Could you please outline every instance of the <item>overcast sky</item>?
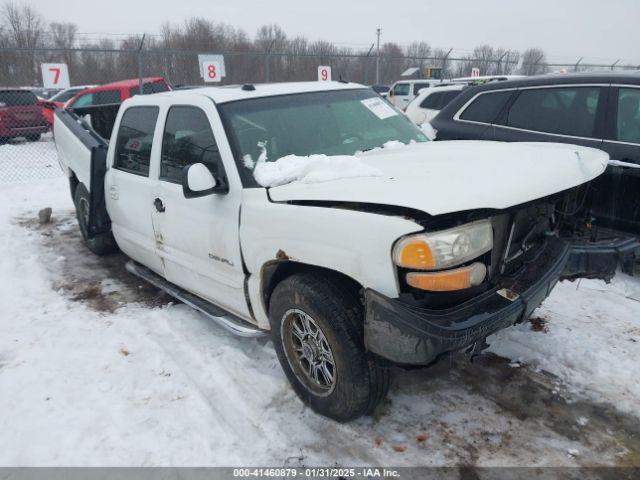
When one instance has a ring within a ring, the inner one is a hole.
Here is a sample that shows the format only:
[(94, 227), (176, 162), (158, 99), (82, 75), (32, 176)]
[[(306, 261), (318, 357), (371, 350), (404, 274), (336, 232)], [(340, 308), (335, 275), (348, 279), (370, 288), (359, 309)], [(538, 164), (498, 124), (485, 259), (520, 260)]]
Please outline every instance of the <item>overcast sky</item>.
[(640, 0), (390, 0), (377, 2), (362, 0), (279, 0), (254, 1), (243, 0), (26, 0), (51, 21), (69, 21), (78, 24), (80, 32), (131, 33), (157, 33), (161, 24), (167, 21), (178, 23), (189, 17), (200, 16), (242, 28), (252, 37), (260, 24), (277, 23), (291, 36), (302, 34), (312, 39), (323, 39), (346, 45), (365, 46), (374, 42), (376, 26), (382, 26), (382, 41), (394, 41), (404, 45), (416, 40), (423, 40), (436, 47), (470, 50), (476, 45), (487, 43), (493, 46), (521, 50), (533, 46), (543, 48), (552, 59), (568, 60), (582, 56), (590, 60), (614, 61), (619, 58), (632, 63), (640, 63)]

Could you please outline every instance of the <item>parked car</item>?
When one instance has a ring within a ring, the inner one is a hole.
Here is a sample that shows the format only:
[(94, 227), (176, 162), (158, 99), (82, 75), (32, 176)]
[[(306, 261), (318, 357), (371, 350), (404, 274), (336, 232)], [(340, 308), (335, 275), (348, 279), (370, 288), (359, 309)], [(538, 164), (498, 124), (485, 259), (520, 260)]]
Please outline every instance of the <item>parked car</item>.
[(394, 83), (390, 88), (387, 96), (389, 101), (396, 107), (404, 110), (411, 101), (417, 96), (419, 91), (424, 88), (435, 87), (440, 87), (451, 84), (450, 82), (439, 80), (402, 80)]
[(468, 139), (509, 141), (560, 142), (598, 148), (607, 152), (613, 160), (624, 163), (609, 166), (606, 173), (594, 183), (588, 199), (599, 226), (634, 232), (640, 236), (640, 73), (595, 72), (583, 74), (547, 75), (489, 84), (467, 89), (439, 113), (431, 123), (436, 130), (438, 140)]
[(372, 85), (371, 88), (373, 90), (379, 95), (385, 99), (388, 95), (389, 89), (390, 89), (388, 85)]
[(83, 86), (77, 86), (62, 90), (55, 94), (47, 101), (41, 102), (43, 109), (43, 114), (48, 123), (51, 125), (53, 124), (53, 117), (55, 108), (63, 108), (66, 102), (73, 98), (77, 94), (87, 89), (96, 87), (96, 85), (87, 85)]
[(5, 142), (10, 139), (19, 137), (23, 137), (30, 141), (35, 141), (39, 140), (42, 134), (48, 131), (49, 125), (46, 121), (42, 113), (42, 109), (35, 94), (28, 90), (18, 89), (0, 89), (0, 142)]
[[(128, 79), (94, 87), (78, 93), (68, 101), (64, 108), (76, 108), (110, 104), (119, 104), (125, 100), (138, 94), (139, 92), (139, 79)], [(163, 77), (143, 78), (143, 92), (146, 94), (163, 92), (171, 89)]]
[(427, 88), (421, 89), (418, 95), (415, 99), (410, 102), (406, 108), (405, 112), (410, 119), (418, 125), (420, 125), (433, 119), (439, 112), (444, 107), (460, 94), (460, 93), (466, 86), (462, 84), (457, 85), (452, 85), (435, 88)]
[(48, 88), (31, 88), (27, 89), (29, 90), (33, 93), (40, 99), (44, 100), (48, 100), (53, 96), (60, 92), (60, 89), (56, 88), (52, 89)]
[(565, 145), (511, 144), (492, 142), (428, 142), (421, 130), (366, 86), (336, 82), (306, 82), (207, 88), (136, 97), (125, 101), (118, 111), (108, 145), (70, 110), (55, 111), (56, 144), (62, 169), (68, 177), (82, 235), (89, 250), (101, 255), (119, 247), (131, 260), (127, 270), (191, 305), (228, 330), (243, 336), (271, 335), (281, 365), (295, 392), (316, 412), (344, 422), (371, 411), (384, 397), (389, 385), (389, 365), (428, 365), (448, 352), (469, 349), (470, 355), (480, 352), (488, 335), (527, 318), (562, 277), (611, 278), (619, 265), (628, 268), (640, 243), (632, 238), (593, 238), (578, 202), (588, 183), (605, 171), (608, 156), (600, 150)]

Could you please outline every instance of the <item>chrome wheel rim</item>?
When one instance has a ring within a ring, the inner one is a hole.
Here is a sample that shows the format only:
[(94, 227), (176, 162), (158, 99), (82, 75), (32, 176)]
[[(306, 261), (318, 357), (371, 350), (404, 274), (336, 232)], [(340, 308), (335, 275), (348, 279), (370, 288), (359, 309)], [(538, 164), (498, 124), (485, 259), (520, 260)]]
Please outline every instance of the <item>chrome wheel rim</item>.
[(299, 309), (290, 309), (282, 316), (281, 331), (282, 341), (287, 359), (295, 375), (305, 386), (309, 390), (319, 396), (326, 396), (332, 393), (335, 387), (337, 374), (333, 352), (323, 332), (313, 318)]

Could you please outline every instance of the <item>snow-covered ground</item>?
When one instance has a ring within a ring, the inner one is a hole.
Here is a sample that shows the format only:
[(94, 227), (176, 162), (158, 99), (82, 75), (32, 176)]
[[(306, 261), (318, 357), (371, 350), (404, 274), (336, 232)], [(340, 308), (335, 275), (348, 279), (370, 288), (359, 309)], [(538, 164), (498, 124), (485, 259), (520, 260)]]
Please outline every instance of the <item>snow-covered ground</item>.
[[(396, 372), (389, 398), (374, 416), (343, 425), (320, 417), (301, 404), (285, 380), (269, 341), (233, 338), (184, 305), (178, 305), (125, 273), (121, 254), (99, 259), (82, 247), (65, 178), (53, 175), (51, 179), (0, 183), (0, 369), (0, 466), (43, 465), (261, 465), (284, 466), (333, 465), (640, 465), (640, 283), (619, 275), (611, 286), (595, 280), (560, 284), (535, 314), (533, 322), (508, 329), (490, 339), (493, 352), (508, 359), (487, 353), (471, 364), (457, 354), (429, 369)], [(0, 145), (0, 168), (8, 163), (20, 166), (18, 148), (31, 149), (29, 145)], [(53, 207), (53, 223), (39, 226), (36, 213), (42, 207)], [(41, 164), (56, 160), (51, 143), (46, 146)]]

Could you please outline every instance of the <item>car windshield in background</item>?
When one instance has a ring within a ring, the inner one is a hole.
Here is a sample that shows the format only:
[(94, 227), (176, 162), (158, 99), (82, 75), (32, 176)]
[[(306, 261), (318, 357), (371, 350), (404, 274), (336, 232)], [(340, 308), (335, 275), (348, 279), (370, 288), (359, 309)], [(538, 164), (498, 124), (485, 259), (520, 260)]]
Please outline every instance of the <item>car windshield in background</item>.
[(37, 97), (33, 93), (29, 91), (13, 90), (4, 91), (0, 91), (0, 106), (16, 106), (35, 105), (37, 102)]
[[(219, 106), (227, 130), (234, 144), (236, 161), (246, 186), (256, 186), (250, 166), (258, 159), (265, 147), (268, 161), (275, 161), (287, 155), (307, 156), (314, 154), (337, 155), (352, 155), (359, 151), (371, 150), (393, 140), (404, 143), (428, 141), (426, 136), (407, 118), (369, 89), (318, 92), (268, 97), (227, 103)], [(252, 161), (246, 162), (249, 155)]]
[(60, 92), (52, 97), (51, 98), (50, 100), (54, 102), (59, 102), (64, 103), (71, 99), (72, 98), (78, 93), (84, 89), (70, 89)]

